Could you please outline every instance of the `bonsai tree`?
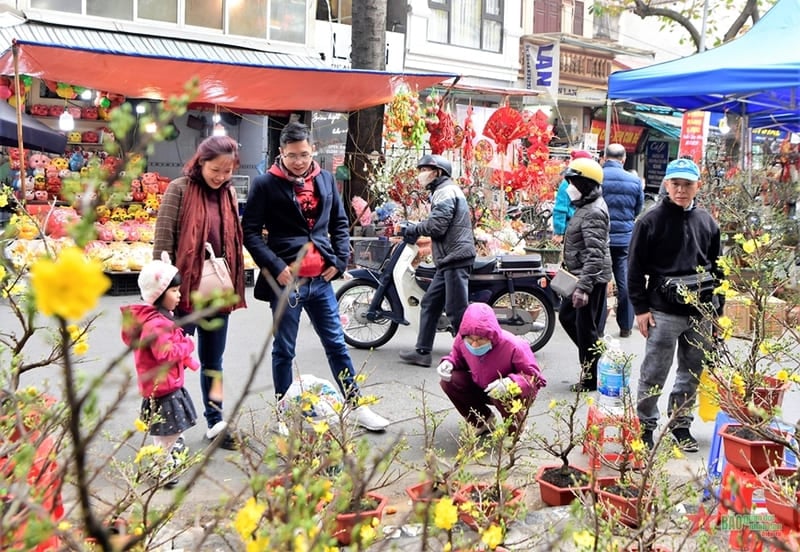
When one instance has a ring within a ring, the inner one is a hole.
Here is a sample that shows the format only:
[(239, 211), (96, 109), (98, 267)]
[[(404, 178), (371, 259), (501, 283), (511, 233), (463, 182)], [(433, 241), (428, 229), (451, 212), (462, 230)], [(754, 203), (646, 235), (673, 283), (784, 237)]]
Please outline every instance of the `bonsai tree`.
[(571, 393), (568, 399), (552, 399), (548, 405), (546, 415), (546, 431), (542, 433), (535, 431), (535, 427), (529, 432), (527, 440), (533, 449), (540, 450), (560, 460), (560, 465), (545, 469), (541, 475), (545, 480), (559, 487), (568, 487), (585, 484), (588, 478), (585, 472), (572, 466), (570, 462), (570, 455), (575, 448), (585, 442), (586, 436), (586, 430), (585, 423), (581, 421), (585, 416), (585, 407), (593, 404), (593, 399), (588, 393)]

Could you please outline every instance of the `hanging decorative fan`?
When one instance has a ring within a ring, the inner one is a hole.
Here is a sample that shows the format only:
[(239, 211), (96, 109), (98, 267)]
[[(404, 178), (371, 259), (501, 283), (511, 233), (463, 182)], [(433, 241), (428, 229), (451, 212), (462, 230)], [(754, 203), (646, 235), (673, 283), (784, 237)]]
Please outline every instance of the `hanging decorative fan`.
[(498, 153), (504, 153), (511, 142), (527, 135), (527, 126), (521, 114), (516, 110), (507, 106), (499, 108), (491, 115), (484, 128), (483, 134), (494, 141), (497, 146)]

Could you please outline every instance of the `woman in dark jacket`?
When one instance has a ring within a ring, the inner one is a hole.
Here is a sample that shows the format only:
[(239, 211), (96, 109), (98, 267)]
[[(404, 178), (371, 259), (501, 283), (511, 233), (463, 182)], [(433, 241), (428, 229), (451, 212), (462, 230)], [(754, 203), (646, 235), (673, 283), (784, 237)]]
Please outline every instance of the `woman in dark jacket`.
[(570, 388), (574, 391), (594, 391), (597, 387), (597, 362), (599, 358), (596, 348), (603, 311), (606, 307), (606, 287), (612, 275), (609, 247), (609, 218), (607, 206), (602, 196), (603, 171), (598, 163), (590, 159), (574, 159), (563, 174), (569, 184), (567, 191), (576, 210), (568, 225), (564, 239), (564, 267), (579, 278), (577, 286), (571, 297), (563, 298), (559, 314), (561, 325), (578, 348), (582, 376), (580, 381)]

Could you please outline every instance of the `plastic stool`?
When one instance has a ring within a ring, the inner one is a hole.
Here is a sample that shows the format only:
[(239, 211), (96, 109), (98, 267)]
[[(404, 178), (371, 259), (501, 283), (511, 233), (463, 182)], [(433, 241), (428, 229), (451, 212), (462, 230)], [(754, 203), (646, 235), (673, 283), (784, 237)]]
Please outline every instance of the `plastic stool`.
[(720, 502), (718, 511), (720, 516), (752, 513), (755, 505), (763, 505), (764, 500), (761, 494), (754, 497), (755, 491), (764, 488), (758, 475), (745, 470), (741, 470), (731, 465), (726, 465), (721, 478), (720, 491)]
[[(603, 460), (609, 463), (617, 463), (622, 460), (631, 460), (622, 458), (626, 455), (617, 452), (604, 452), (607, 443), (622, 445), (623, 439), (628, 443), (639, 438), (641, 434), (639, 420), (635, 415), (614, 414), (606, 413), (593, 404), (588, 411), (586, 426), (587, 430), (585, 439), (582, 448), (584, 454), (589, 454), (589, 469), (600, 469)], [(617, 435), (611, 436), (606, 434), (606, 429), (617, 429)], [(634, 460), (631, 464), (635, 467), (641, 467), (643, 463), (639, 460)]]

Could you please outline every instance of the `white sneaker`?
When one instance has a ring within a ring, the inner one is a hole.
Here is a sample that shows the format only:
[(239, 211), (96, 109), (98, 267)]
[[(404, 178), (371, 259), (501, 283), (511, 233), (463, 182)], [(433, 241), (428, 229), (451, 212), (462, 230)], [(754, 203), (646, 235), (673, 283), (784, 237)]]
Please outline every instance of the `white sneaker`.
[(374, 432), (384, 431), (390, 423), (390, 421), (374, 412), (367, 406), (361, 406), (351, 410), (351, 413), (354, 417), (356, 424), (370, 431), (376, 431)]
[(227, 422), (223, 421), (219, 421), (213, 426), (207, 430), (206, 435), (207, 440), (213, 440), (216, 436), (223, 432), (227, 427)]

